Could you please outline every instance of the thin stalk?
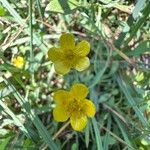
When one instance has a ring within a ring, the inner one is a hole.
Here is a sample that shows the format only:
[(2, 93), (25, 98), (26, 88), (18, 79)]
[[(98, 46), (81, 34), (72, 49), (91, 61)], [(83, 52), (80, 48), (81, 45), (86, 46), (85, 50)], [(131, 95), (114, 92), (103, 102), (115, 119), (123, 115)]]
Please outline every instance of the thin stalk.
[(34, 56), (33, 55), (33, 32), (32, 19), (32, 0), (29, 0), (29, 21), (30, 35), (30, 62), (32, 62)]
[(39, 13), (41, 19), (43, 20), (43, 14), (40, 2), (40, 0), (36, 0), (37, 5)]
[(132, 150), (136, 150), (127, 143), (115, 134), (103, 126), (100, 127), (107, 132), (117, 140), (121, 143), (127, 146), (128, 148), (129, 146)]
[(32, 84), (36, 83), (35, 82), (34, 77), (34, 73), (33, 62), (34, 58), (33, 45), (33, 29), (32, 18), (33, 20), (32, 15), (32, 8), (33, 0), (29, 0), (29, 22), (30, 36), (30, 64), (31, 78)]
[[(70, 123), (70, 121), (69, 121), (65, 123), (55, 134), (52, 138), (52, 140), (55, 140), (66, 128), (66, 126), (67, 128)], [(46, 150), (48, 146), (47, 143), (42, 149), (42, 150)]]
[(66, 126), (67, 128), (70, 123), (70, 121), (66, 122), (57, 132), (57, 134), (56, 132), (52, 139), (55, 140), (62, 132), (63, 131), (66, 129)]

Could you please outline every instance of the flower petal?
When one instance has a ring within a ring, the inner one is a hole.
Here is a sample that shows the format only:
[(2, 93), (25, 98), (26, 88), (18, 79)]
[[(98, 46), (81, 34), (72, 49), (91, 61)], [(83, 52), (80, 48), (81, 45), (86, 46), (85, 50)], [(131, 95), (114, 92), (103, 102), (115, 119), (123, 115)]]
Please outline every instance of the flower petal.
[(49, 60), (51, 60), (53, 62), (60, 61), (61, 57), (62, 57), (62, 53), (60, 48), (57, 48), (53, 47), (49, 49), (48, 52), (48, 56)]
[(22, 69), (25, 63), (25, 61), (23, 57), (19, 56), (17, 56), (17, 57), (12, 59), (12, 63), (15, 64), (13, 65), (20, 69)]
[(68, 104), (71, 99), (71, 95), (70, 92), (63, 90), (59, 90), (55, 92), (54, 95), (54, 99), (56, 103), (57, 104), (65, 106), (64, 107)]
[(91, 101), (86, 99), (85, 102), (84, 108), (82, 108), (86, 111), (85, 112), (88, 117), (94, 117), (94, 116), (96, 112), (96, 108), (93, 102)]
[(62, 49), (66, 50), (70, 50), (74, 49), (75, 45), (74, 37), (73, 34), (69, 33), (64, 33), (66, 34), (62, 34), (60, 38), (60, 45)]
[(63, 74), (61, 75), (67, 74), (70, 70), (70, 66), (68, 65), (66, 65), (62, 62), (55, 62), (54, 66), (55, 70), (58, 74)]
[(67, 120), (69, 118), (69, 114), (67, 112), (65, 108), (64, 110), (64, 108), (60, 106), (56, 106), (53, 111), (53, 115), (54, 119), (55, 120), (59, 122), (63, 122)]
[(19, 62), (24, 62), (24, 58), (20, 56), (18, 56), (17, 59)]
[(90, 64), (89, 58), (87, 57), (83, 57), (79, 59), (77, 65), (76, 63), (75, 69), (79, 71), (82, 71), (88, 68)]
[(76, 47), (74, 51), (76, 55), (81, 56), (86, 56), (90, 51), (90, 46), (89, 42), (88, 42), (84, 40), (80, 42)]
[(74, 116), (73, 118), (73, 115), (70, 119), (72, 128), (77, 131), (82, 131), (85, 127), (87, 123), (87, 118), (84, 114), (83, 116), (79, 116), (81, 117), (77, 116), (76, 117)]
[(74, 84), (71, 89), (71, 92), (73, 96), (79, 100), (81, 100), (85, 99), (89, 91), (87, 87), (83, 84), (77, 83), (78, 84)]

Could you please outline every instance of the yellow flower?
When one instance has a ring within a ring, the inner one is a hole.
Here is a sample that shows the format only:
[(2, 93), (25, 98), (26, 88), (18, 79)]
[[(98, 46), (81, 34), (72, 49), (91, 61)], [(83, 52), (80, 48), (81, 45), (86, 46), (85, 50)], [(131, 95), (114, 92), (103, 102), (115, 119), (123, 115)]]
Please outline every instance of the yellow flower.
[(15, 64), (13, 65), (20, 69), (23, 68), (25, 61), (23, 57), (19, 56), (15, 57), (12, 59), (12, 63)]
[(70, 117), (70, 122), (73, 129), (77, 131), (82, 131), (85, 127), (87, 123), (87, 117), (92, 117), (95, 115), (96, 111), (96, 109), (94, 103), (90, 100), (86, 99), (86, 97), (88, 93), (89, 92), (87, 87), (83, 84), (79, 84), (79, 83), (73, 85), (70, 91), (60, 90), (56, 91), (54, 94), (54, 98), (56, 105), (56, 106), (53, 111), (53, 116), (55, 120), (59, 122), (63, 122), (69, 119)]
[(89, 67), (90, 63), (89, 59), (90, 58), (86, 57), (90, 51), (90, 44), (86, 41), (84, 40), (79, 43), (76, 45), (75, 46), (75, 42), (73, 34), (68, 33), (64, 33), (60, 38), (60, 48), (53, 47), (49, 49), (48, 53), (48, 57), (54, 64), (55, 69), (57, 73), (61, 74), (65, 74), (69, 72), (71, 68), (74, 68), (79, 71), (82, 71)]

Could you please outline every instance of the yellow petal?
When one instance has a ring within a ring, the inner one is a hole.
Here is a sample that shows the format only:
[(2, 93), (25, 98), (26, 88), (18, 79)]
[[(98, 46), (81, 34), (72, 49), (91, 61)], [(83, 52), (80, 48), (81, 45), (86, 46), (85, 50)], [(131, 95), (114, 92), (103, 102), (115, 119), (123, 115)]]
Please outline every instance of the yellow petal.
[(48, 52), (48, 56), (49, 60), (51, 60), (53, 62), (60, 61), (62, 56), (62, 53), (60, 48), (57, 48), (53, 47), (49, 49)]
[(94, 116), (96, 112), (96, 108), (93, 102), (91, 101), (86, 99), (85, 102), (84, 108), (82, 108), (86, 111), (85, 112), (88, 117), (94, 117)]
[(71, 96), (70, 92), (63, 90), (59, 90), (55, 92), (54, 95), (54, 99), (57, 104), (62, 105), (65, 107), (69, 102), (71, 100)]
[(53, 111), (53, 115), (54, 119), (55, 120), (59, 122), (63, 122), (67, 120), (69, 118), (69, 114), (67, 112), (65, 108), (64, 110), (64, 108), (60, 106), (56, 106)]
[(84, 40), (80, 42), (76, 47), (74, 51), (76, 55), (81, 56), (86, 56), (90, 51), (90, 44), (86, 41)]
[(23, 68), (24, 63), (22, 62), (17, 61), (17, 63), (16, 61), (14, 65), (18, 68), (20, 69)]
[(23, 62), (24, 62), (24, 58), (20, 56), (18, 56), (17, 59), (18, 61)]
[(12, 62), (14, 65), (15, 66), (18, 68), (21, 68), (19, 69), (23, 68), (25, 61), (23, 57), (19, 56), (15, 57), (17, 58), (13, 58)]
[(21, 69), (21, 67), (22, 69), (24, 64), (21, 63), (17, 63), (16, 66), (17, 67)]
[(83, 57), (79, 59), (77, 65), (76, 63), (75, 69), (79, 71), (82, 71), (88, 68), (90, 64), (89, 58), (87, 57)]
[(55, 62), (54, 66), (55, 70), (58, 74), (63, 74), (61, 75), (67, 74), (70, 70), (70, 66), (68, 65), (66, 65), (62, 62)]
[(73, 34), (69, 33), (64, 33), (66, 34), (62, 34), (62, 36), (60, 38), (60, 45), (62, 49), (67, 50), (71, 50), (75, 48), (75, 43)]
[(81, 100), (85, 99), (89, 91), (87, 87), (83, 84), (77, 83), (78, 84), (74, 84), (71, 89), (71, 92), (73, 96), (79, 100)]
[(84, 114), (84, 116), (77, 116), (75, 117), (76, 116), (73, 117), (72, 115), (70, 119), (72, 128), (77, 131), (82, 131), (85, 127), (87, 123), (87, 118)]

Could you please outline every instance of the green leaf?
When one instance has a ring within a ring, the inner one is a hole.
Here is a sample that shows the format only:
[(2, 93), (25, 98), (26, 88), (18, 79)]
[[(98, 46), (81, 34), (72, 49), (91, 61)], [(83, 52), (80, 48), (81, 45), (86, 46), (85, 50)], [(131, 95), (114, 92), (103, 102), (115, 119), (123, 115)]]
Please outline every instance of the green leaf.
[(10, 136), (6, 138), (1, 142), (3, 143), (0, 143), (0, 149), (2, 150), (6, 150), (7, 149), (7, 145), (12, 137), (13, 136)]
[(134, 150), (136, 150), (131, 146), (133, 146), (131, 142), (131, 138), (130, 140), (129, 137), (127, 133), (128, 133), (126, 129), (115, 115), (114, 118), (122, 134), (124, 139), (128, 145), (128, 147), (129, 147)]
[(1, 6), (0, 7), (0, 16), (4, 16), (6, 12), (4, 8)]
[(100, 134), (100, 129), (98, 127), (97, 122), (95, 118), (92, 118), (92, 122), (95, 134), (96, 142), (97, 146), (97, 150), (103, 150), (102, 141)]
[(110, 99), (111, 95), (110, 93), (105, 93), (101, 95), (99, 100), (97, 101), (100, 103), (102, 103)]
[(63, 13), (67, 14), (71, 13), (71, 11), (79, 6), (79, 2), (76, 0), (63, 0), (65, 1), (59, 0), (51, 0), (49, 4), (46, 9), (47, 10), (54, 12)]
[(130, 29), (130, 35), (124, 43), (125, 48), (128, 44), (137, 33), (140, 28), (141, 28), (145, 21), (149, 16), (150, 12), (150, 8), (149, 10), (150, 6), (150, 2), (148, 2), (146, 6), (142, 12), (142, 14), (140, 18), (133, 26), (133, 23)]
[[(57, 150), (58, 149), (56, 144), (53, 142), (52, 138), (46, 128), (43, 124), (39, 118), (34, 112), (34, 111), (31, 110), (31, 107), (28, 99), (23, 98), (20, 94), (12, 84), (8, 79), (8, 81), (4, 78), (3, 78), (6, 85), (9, 85), (12, 89), (13, 91), (14, 89), (14, 93), (13, 94), (16, 99), (23, 108), (25, 110), (26, 116), (28, 116), (31, 120), (37, 129), (39, 133), (39, 134), (42, 138), (44, 142), (44, 143), (48, 145), (50, 149), (55, 150)], [(2, 101), (1, 104), (3, 104)]]
[(87, 149), (89, 145), (89, 143), (90, 130), (89, 125), (91, 124), (88, 124), (85, 130), (85, 141)]
[(132, 107), (139, 119), (143, 125), (144, 126), (145, 126), (149, 127), (149, 123), (148, 122), (144, 116), (144, 115), (140, 109), (139, 109), (135, 100), (133, 96), (132, 96), (130, 91), (131, 87), (125, 82), (121, 76), (122, 75), (116, 75), (115, 77), (117, 81), (119, 86), (120, 86), (120, 88), (123, 92), (125, 96), (128, 101), (128, 102)]
[(105, 72), (109, 65), (110, 60), (112, 53), (111, 51), (109, 54), (108, 50), (106, 51), (108, 52), (107, 55), (108, 53), (107, 60), (102, 69), (99, 69), (99, 70), (96, 74), (90, 86), (90, 88), (94, 87), (95, 85), (100, 84), (102, 78)]
[(40, 0), (36, 0), (36, 1), (38, 8), (39, 14), (41, 18), (42, 20), (44, 15), (44, 14), (42, 9)]
[(146, 1), (144, 0), (140, 1), (142, 0), (138, 0), (138, 2), (136, 4), (132, 14), (133, 18), (136, 19), (140, 14), (141, 9), (142, 10), (144, 6)]
[(149, 52), (150, 54), (150, 41), (146, 41), (139, 43), (139, 45), (132, 51), (130, 51), (126, 53), (128, 56), (132, 56), (137, 57), (146, 52)]
[[(0, 1), (3, 5), (10, 13), (14, 18), (14, 19), (17, 23), (21, 25), (21, 26), (28, 27), (28, 26), (17, 12), (7, 0), (3, 1), (4, 0), (0, 0)], [(34, 32), (33, 35), (33, 42), (35, 42), (35, 43), (41, 50), (41, 52), (37, 54), (41, 54), (39, 57), (39, 62), (38, 62), (40, 65), (40, 62), (45, 54), (46, 54), (48, 49), (47, 48), (45, 44), (45, 42), (44, 44)], [(30, 34), (30, 30), (27, 28), (23, 30), (25, 31), (24, 32), (28, 34), (29, 36)], [(36, 55), (35, 56), (36, 58)]]
[(74, 143), (71, 148), (71, 150), (77, 150), (78, 148), (76, 147), (78, 147), (76, 143)]
[(1, 99), (7, 96), (14, 91), (8, 87), (10, 86), (6, 87), (0, 90), (0, 99)]
[(144, 80), (144, 73), (142, 72), (138, 72), (135, 78), (136, 81), (139, 82), (143, 80)]
[(0, 105), (8, 115), (10, 115), (13, 120), (15, 125), (19, 127), (22, 132), (28, 137), (30, 137), (30, 133), (29, 135), (28, 131), (22, 123), (17, 117), (5, 104), (1, 99), (0, 101)]
[[(104, 140), (104, 150), (108, 150), (109, 145), (113, 142), (111, 142), (112, 140), (115, 141), (113, 137), (112, 138), (108, 132), (107, 132), (104, 137), (103, 142)], [(112, 123), (111, 117), (109, 116), (107, 123), (107, 129), (110, 130)]]

